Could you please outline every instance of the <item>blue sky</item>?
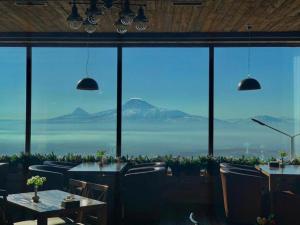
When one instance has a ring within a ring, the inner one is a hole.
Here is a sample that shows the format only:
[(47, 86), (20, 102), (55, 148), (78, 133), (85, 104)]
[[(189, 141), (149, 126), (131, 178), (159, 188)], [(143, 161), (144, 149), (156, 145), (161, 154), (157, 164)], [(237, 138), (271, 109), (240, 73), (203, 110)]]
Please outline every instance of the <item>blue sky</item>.
[[(300, 48), (252, 48), (251, 74), (260, 81), (263, 89), (259, 91), (249, 92), (237, 92), (237, 83), (247, 75), (247, 48), (217, 48), (215, 55), (215, 113), (217, 118), (244, 118), (256, 115), (262, 115), (266, 114), (276, 116), (295, 117), (299, 118), (299, 93), (297, 86), (300, 81)], [(193, 114), (207, 116), (208, 108), (208, 48), (123, 48), (123, 102), (133, 97), (140, 97), (157, 106), (181, 110)], [(116, 107), (116, 61), (117, 57), (115, 48), (90, 48), (89, 75), (97, 80), (101, 88), (101, 92), (87, 92), (75, 90), (76, 84), (78, 80), (85, 76), (85, 67), (87, 52), (87, 48), (33, 48), (33, 119), (52, 117), (72, 112), (78, 106), (90, 112), (95, 112)], [(0, 65), (2, 86), (0, 90), (0, 99), (2, 107), (0, 109), (0, 119), (23, 119), (25, 115), (25, 48), (0, 48)]]

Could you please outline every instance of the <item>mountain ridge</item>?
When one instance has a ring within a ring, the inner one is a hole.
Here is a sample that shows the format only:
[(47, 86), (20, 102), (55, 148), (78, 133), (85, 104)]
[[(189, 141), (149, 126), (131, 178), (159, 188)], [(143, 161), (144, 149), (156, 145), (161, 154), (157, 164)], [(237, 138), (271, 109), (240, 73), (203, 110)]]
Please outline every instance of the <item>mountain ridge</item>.
[[(123, 121), (150, 122), (193, 122), (198, 121), (207, 123), (208, 118), (202, 116), (190, 114), (183, 111), (177, 110), (168, 109), (155, 106), (146, 101), (139, 98), (132, 98), (123, 104), (122, 109), (122, 115)], [(69, 114), (64, 115), (44, 120), (42, 120), (47, 122), (64, 123), (68, 122), (73, 123), (78, 123), (99, 122), (97, 121), (108, 122), (115, 121), (116, 117), (116, 109), (111, 109), (98, 112), (94, 113), (90, 113), (80, 107), (76, 107), (74, 111)], [(279, 117), (281, 118), (267, 115), (258, 115), (253, 117), (267, 123), (290, 123), (294, 119)], [(233, 125), (237, 124), (248, 123), (250, 122), (254, 124), (251, 120), (251, 118), (241, 119), (230, 119), (226, 120), (220, 119), (215, 118), (216, 123), (221, 124)]]

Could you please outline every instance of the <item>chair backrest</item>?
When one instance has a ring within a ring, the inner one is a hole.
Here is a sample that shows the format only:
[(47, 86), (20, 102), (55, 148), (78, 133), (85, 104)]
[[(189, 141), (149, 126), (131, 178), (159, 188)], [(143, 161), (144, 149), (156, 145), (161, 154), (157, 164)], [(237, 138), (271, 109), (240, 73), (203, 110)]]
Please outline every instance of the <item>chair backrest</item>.
[(220, 171), (222, 184), (224, 204), (225, 212), (226, 216), (230, 222), (239, 223), (247, 223), (251, 224), (256, 222), (256, 218), (261, 215), (263, 211), (262, 204), (262, 195), (264, 191), (265, 185), (265, 180), (263, 177), (242, 173), (235, 172), (228, 169), (226, 170), (221, 168)]
[(55, 161), (44, 161), (43, 164), (46, 165), (52, 166), (59, 167), (67, 169), (70, 169), (76, 166), (77, 165), (79, 164), (75, 163), (67, 162)]
[(160, 216), (160, 208), (163, 203), (162, 192), (163, 194), (165, 175), (166, 177), (166, 169), (162, 167), (150, 167), (145, 170), (142, 170), (130, 173), (124, 175), (122, 188), (123, 206), (125, 220), (146, 221), (159, 220)]
[(105, 202), (107, 201), (107, 197), (109, 186), (105, 185), (97, 184), (88, 182), (86, 186), (86, 197), (94, 199), (100, 201)]
[(0, 224), (7, 225), (11, 224), (13, 223), (9, 223), (9, 219), (7, 215), (7, 195), (8, 195), (6, 191), (7, 190), (0, 189)]
[(132, 168), (126, 171), (125, 176), (129, 174), (135, 173), (146, 172), (150, 172), (155, 171), (155, 167), (151, 166), (147, 166), (149, 167), (142, 167)]
[(65, 171), (64, 169), (60, 168), (53, 167), (44, 165), (33, 165), (29, 167), (30, 174), (33, 176), (39, 176), (46, 177), (47, 181), (45, 183), (41, 188), (43, 190), (57, 189), (61, 189), (62, 190), (64, 186), (64, 175), (63, 171)]
[(69, 179), (69, 191), (70, 193), (82, 196), (87, 197), (87, 182), (73, 179)]
[(1, 163), (0, 166), (0, 187), (1, 189), (5, 189), (6, 187), (6, 182), (8, 171), (8, 163)]
[(132, 166), (131, 167), (131, 168), (135, 168), (148, 167), (166, 167), (166, 163), (164, 162), (152, 162), (148, 163), (139, 163)]

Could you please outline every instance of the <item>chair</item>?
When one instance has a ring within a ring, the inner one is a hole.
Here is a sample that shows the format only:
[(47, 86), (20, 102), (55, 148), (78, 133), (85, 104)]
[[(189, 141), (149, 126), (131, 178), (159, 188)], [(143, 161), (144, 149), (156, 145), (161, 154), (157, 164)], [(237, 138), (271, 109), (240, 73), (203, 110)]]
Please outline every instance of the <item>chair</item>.
[(136, 222), (148, 222), (152, 221), (155, 222), (159, 221), (160, 217), (160, 209), (163, 203), (162, 193), (164, 186), (164, 181), (166, 174), (166, 169), (162, 167), (148, 167), (147, 169), (125, 174), (123, 180), (123, 187), (122, 191), (123, 203), (123, 212), (125, 221)]
[(267, 191), (265, 183), (265, 178), (261, 176), (257, 176), (244, 173), (231, 171), (230, 169), (224, 169), (222, 168), (220, 169), (224, 203), (225, 213), (226, 217), (228, 221), (234, 223), (249, 224), (253, 224), (256, 222), (256, 218), (265, 214), (265, 209), (264, 204)]
[(149, 163), (141, 163), (135, 164), (131, 166), (130, 167), (129, 169), (135, 168), (148, 167), (165, 167), (166, 169), (166, 163), (164, 162), (153, 162)]
[[(125, 175), (131, 174), (133, 173), (146, 172), (150, 171), (149, 172), (153, 171), (155, 167), (151, 166), (147, 167), (140, 167), (132, 168), (126, 171)], [(161, 168), (163, 168), (162, 166)]]
[(73, 179), (70, 179), (69, 182), (69, 191), (70, 193), (82, 196), (87, 197), (87, 182)]
[(64, 175), (65, 169), (61, 168), (44, 165), (33, 165), (29, 167), (30, 174), (33, 176), (40, 176), (45, 177), (48, 179), (47, 180), (43, 186), (42, 189), (43, 190), (60, 189), (61, 190), (64, 188), (65, 184), (65, 179)]
[(275, 217), (277, 224), (284, 225), (288, 225), (299, 224), (299, 217), (300, 199), (300, 195), (290, 191), (280, 191), (282, 192), (277, 192), (275, 195), (274, 203)]
[(57, 167), (66, 168), (64, 169), (68, 170), (78, 165), (77, 163), (66, 162), (56, 161), (44, 161), (43, 164), (44, 165), (52, 166)]
[(242, 169), (257, 171), (255, 167), (253, 166), (244, 165), (238, 164), (227, 163), (223, 162), (224, 163), (220, 163), (220, 167), (223, 168), (232, 167)]
[(5, 189), (6, 187), (6, 181), (8, 170), (8, 163), (0, 163), (0, 187), (1, 189)]
[[(107, 202), (107, 198), (109, 187), (106, 185), (97, 184), (93, 183), (87, 182), (86, 187), (85, 197), (97, 200), (103, 202)], [(82, 212), (80, 221), (84, 221), (84, 223), (91, 224), (99, 224), (99, 221), (102, 220), (107, 220), (107, 215), (105, 215), (105, 218), (100, 218), (99, 216), (99, 212), (95, 211), (90, 211), (86, 213), (85, 212), (85, 216)]]

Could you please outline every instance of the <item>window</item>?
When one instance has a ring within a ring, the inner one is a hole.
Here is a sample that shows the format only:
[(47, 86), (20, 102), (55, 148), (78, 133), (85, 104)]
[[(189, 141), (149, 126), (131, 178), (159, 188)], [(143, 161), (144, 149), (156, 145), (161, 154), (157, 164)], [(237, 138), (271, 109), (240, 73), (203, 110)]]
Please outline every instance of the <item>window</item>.
[(26, 91), (26, 48), (0, 48), (0, 65), (1, 79), (0, 100), (1, 104), (0, 113), (0, 154), (12, 154), (24, 152), (25, 148), (25, 133)]
[(122, 119), (123, 123), (122, 142), (122, 155), (148, 155), (148, 156), (169, 154), (187, 156), (199, 155), (200, 154), (207, 155), (208, 131), (208, 48), (123, 48), (123, 106)]
[(250, 118), (255, 118), (265, 123), (290, 134), (299, 133), (299, 112), (300, 94), (298, 89), (300, 78), (300, 48), (251, 48), (251, 65), (250, 74), (260, 82), (262, 89), (257, 91), (237, 91), (237, 86), (240, 80), (246, 78), (247, 74), (247, 48), (215, 48), (215, 142), (214, 151), (215, 155), (236, 156), (257, 156), (266, 159), (272, 156), (277, 157), (280, 150), (290, 151), (290, 139), (287, 137), (272, 130), (253, 122)]
[(90, 58), (88, 66), (88, 74), (97, 81), (101, 91), (81, 91), (76, 89), (76, 85), (78, 81), (86, 76), (87, 48), (33, 48), (32, 97), (32, 141), (31, 152), (36, 153), (48, 153), (53, 152), (60, 155), (68, 153), (93, 154), (98, 150), (105, 149), (110, 154), (115, 155), (116, 109), (116, 67), (117, 52), (115, 48), (89, 48)]

